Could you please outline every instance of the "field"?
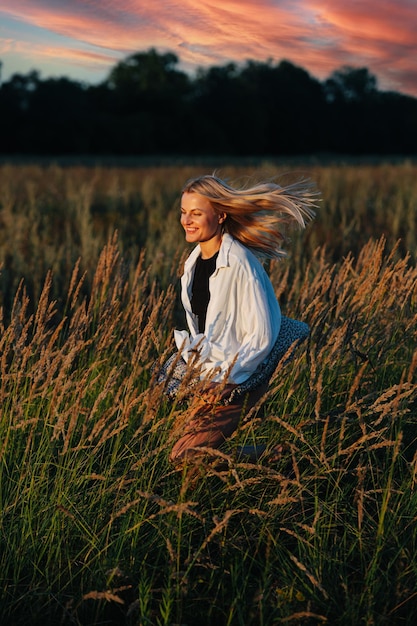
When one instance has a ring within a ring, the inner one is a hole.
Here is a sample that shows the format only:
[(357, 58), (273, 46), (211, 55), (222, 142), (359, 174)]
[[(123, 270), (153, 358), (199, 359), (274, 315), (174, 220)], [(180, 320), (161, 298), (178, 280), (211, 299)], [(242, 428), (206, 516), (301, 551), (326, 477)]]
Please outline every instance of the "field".
[[(168, 462), (174, 424), (188, 414), (186, 405), (167, 401), (152, 369), (173, 351), (172, 329), (185, 325), (177, 298), (180, 267), (188, 251), (178, 221), (178, 195), (186, 178), (212, 169), (185, 165), (153, 167), (78, 167), (6, 165), (0, 166), (0, 302), (2, 309), (0, 344), (0, 585), (0, 623), (10, 625), (65, 625), (206, 626), (339, 625), (412, 625), (417, 620), (417, 433), (417, 166), (412, 164), (279, 166), (266, 162), (255, 167), (236, 165), (222, 167), (219, 174), (232, 180), (277, 175), (285, 182), (301, 176), (313, 178), (323, 195), (317, 218), (303, 233), (293, 232), (287, 260), (270, 263), (270, 274), (284, 313), (308, 322), (312, 328), (308, 343), (297, 350), (291, 363), (278, 366), (263, 404), (242, 424), (226, 450), (214, 452), (208, 460), (179, 472)], [(285, 455), (275, 463), (248, 463), (237, 455), (238, 445), (254, 442), (285, 443)]]

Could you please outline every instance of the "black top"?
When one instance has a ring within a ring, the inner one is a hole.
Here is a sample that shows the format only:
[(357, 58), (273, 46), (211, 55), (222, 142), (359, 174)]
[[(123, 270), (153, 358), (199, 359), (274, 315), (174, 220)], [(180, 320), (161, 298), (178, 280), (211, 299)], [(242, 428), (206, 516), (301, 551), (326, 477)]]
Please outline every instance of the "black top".
[(204, 259), (200, 256), (197, 258), (192, 286), (191, 307), (193, 312), (198, 318), (199, 333), (204, 333), (205, 329), (206, 314), (208, 305), (210, 299), (209, 284), (209, 278), (215, 271), (218, 252), (215, 255), (208, 259)]

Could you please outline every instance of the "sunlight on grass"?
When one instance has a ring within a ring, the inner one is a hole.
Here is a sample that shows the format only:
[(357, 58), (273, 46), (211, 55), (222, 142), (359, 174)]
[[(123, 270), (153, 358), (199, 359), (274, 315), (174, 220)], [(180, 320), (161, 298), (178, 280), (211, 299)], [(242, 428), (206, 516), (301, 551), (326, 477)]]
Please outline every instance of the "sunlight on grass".
[[(104, 171), (50, 169), (2, 168), (1, 214), (3, 222), (3, 311), (0, 340), (0, 376), (1, 622), (17, 624), (218, 624), (266, 626), (277, 624), (413, 624), (417, 616), (416, 511), (417, 460), (415, 422), (417, 402), (417, 289), (415, 203), (417, 195), (415, 170), (406, 165), (396, 168), (313, 168), (310, 173), (323, 191), (323, 208), (315, 224), (301, 237), (296, 236), (289, 260), (270, 264), (271, 278), (286, 315), (305, 319), (312, 329), (308, 344), (298, 349), (292, 363), (278, 366), (262, 405), (242, 424), (225, 450), (215, 451), (199, 464), (178, 471), (168, 463), (174, 423), (187, 408), (167, 401), (152, 369), (173, 351), (172, 328), (177, 322), (177, 267), (182, 256), (175, 201), (181, 182), (193, 169)], [(284, 443), (284, 455), (274, 463), (242, 461), (236, 452), (240, 445), (253, 442)]]

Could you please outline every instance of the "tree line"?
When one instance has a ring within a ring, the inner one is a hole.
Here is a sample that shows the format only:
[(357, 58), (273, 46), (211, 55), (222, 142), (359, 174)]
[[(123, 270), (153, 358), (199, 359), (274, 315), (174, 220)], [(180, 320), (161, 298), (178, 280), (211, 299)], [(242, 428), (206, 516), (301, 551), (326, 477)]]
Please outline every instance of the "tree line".
[(163, 53), (152, 49), (133, 54), (117, 64), (101, 84), (87, 85), (65, 77), (42, 79), (37, 71), (15, 75), (0, 85), (0, 114), (2, 122), (0, 154), (37, 154), (146, 155), (159, 154), (182, 155), (302, 155), (322, 153), (415, 155), (417, 143), (417, 98), (395, 92), (378, 90), (377, 79), (366, 68), (342, 67), (321, 82), (302, 68), (286, 60), (261, 62), (249, 60), (243, 65), (233, 63), (199, 69), (193, 77), (178, 69), (179, 58), (171, 52)]

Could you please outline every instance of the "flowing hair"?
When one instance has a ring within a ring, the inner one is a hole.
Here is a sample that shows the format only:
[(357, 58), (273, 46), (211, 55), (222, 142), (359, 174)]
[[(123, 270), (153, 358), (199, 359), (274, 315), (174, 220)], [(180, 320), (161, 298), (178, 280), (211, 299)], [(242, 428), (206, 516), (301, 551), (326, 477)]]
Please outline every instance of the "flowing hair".
[(181, 192), (197, 193), (209, 200), (214, 210), (218, 214), (225, 213), (227, 217), (224, 223), (224, 230), (260, 256), (271, 258), (280, 258), (287, 255), (281, 246), (287, 240), (284, 231), (287, 226), (297, 226), (303, 228), (315, 215), (314, 207), (317, 207), (318, 192), (310, 181), (304, 179), (283, 187), (273, 182), (262, 182), (251, 186), (238, 189), (233, 187), (214, 175), (204, 175), (187, 181)]

